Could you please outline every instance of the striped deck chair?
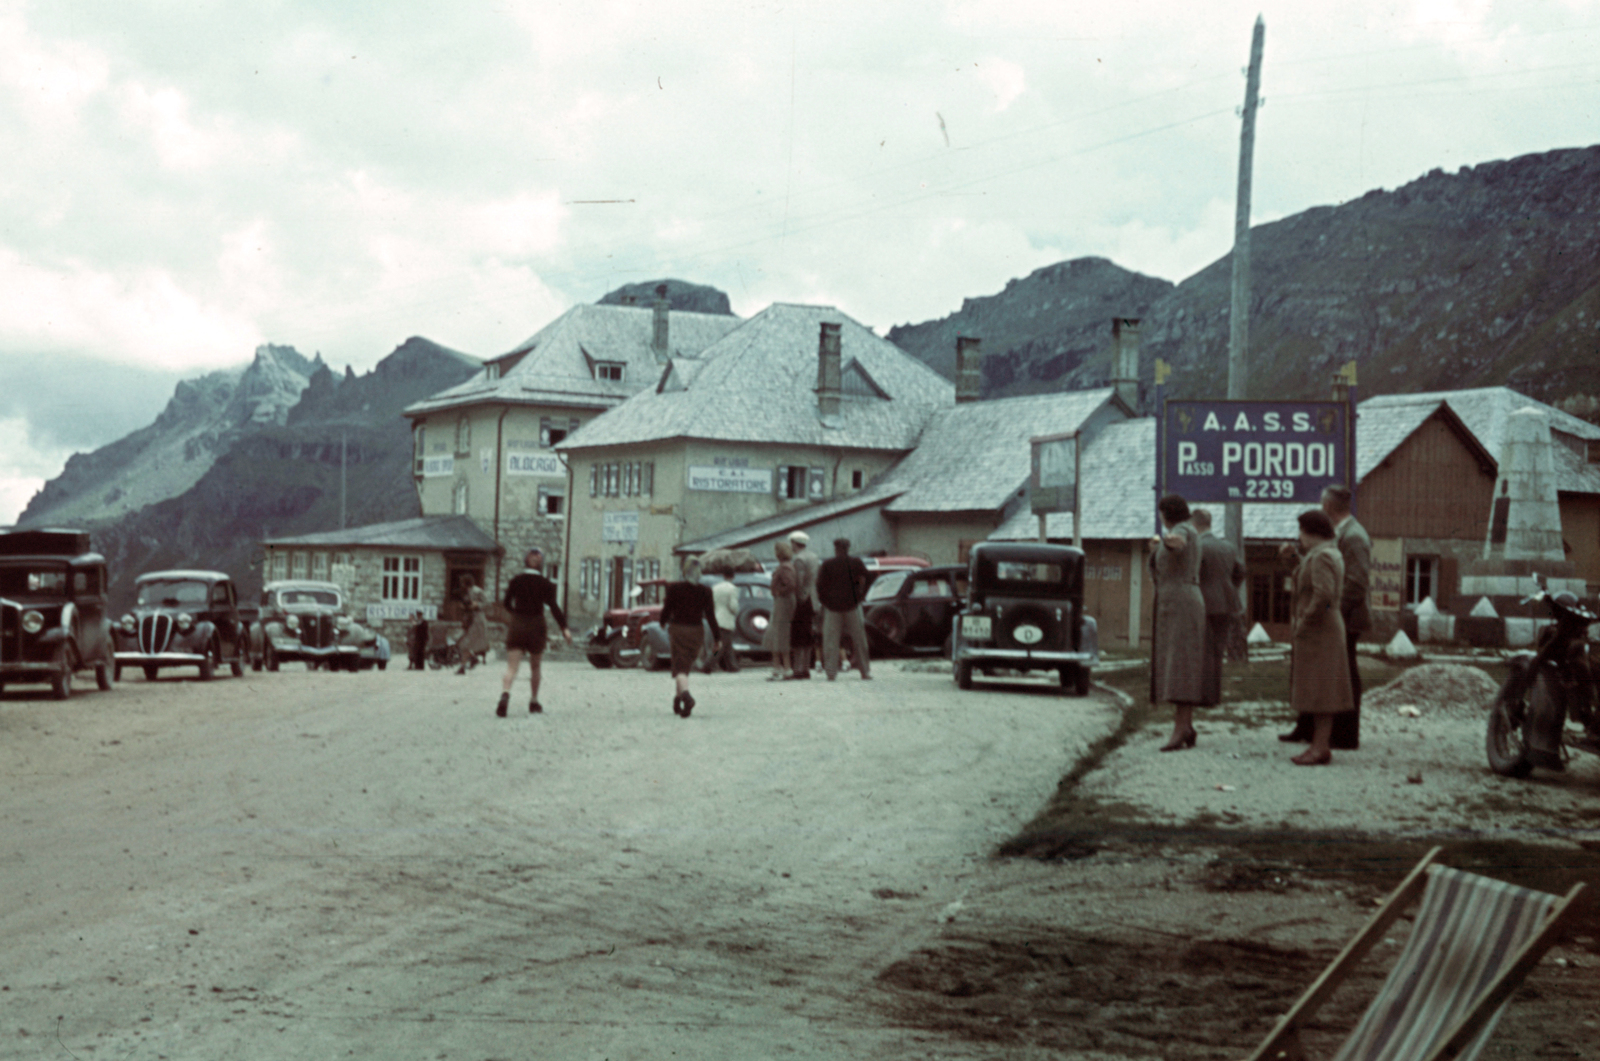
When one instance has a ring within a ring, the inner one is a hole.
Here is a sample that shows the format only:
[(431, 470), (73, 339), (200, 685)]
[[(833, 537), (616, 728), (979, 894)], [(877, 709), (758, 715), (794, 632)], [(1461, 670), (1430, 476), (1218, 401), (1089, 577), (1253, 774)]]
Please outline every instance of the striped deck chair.
[(1441, 848), (1430, 851), (1252, 1055), (1250, 1061), (1301, 1061), (1305, 1058), (1298, 1032), (1421, 891), (1421, 906), (1407, 943), (1379, 993), (1331, 1061), (1474, 1061), (1492, 1032), (1509, 997), (1557, 938), (1557, 931), (1580, 907), (1586, 886), (1577, 883), (1563, 898), (1433, 864)]

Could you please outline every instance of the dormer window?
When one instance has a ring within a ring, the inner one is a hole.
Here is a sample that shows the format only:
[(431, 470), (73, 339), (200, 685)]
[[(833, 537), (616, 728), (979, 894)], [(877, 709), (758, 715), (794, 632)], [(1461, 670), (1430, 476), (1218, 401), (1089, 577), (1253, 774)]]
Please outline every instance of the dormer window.
[(624, 363), (613, 361), (596, 361), (594, 367), (595, 379), (609, 381), (622, 382), (624, 378)]
[(491, 382), (499, 379), (501, 375), (501, 365), (497, 362), (490, 362), (485, 365), (486, 373), (486, 380)]

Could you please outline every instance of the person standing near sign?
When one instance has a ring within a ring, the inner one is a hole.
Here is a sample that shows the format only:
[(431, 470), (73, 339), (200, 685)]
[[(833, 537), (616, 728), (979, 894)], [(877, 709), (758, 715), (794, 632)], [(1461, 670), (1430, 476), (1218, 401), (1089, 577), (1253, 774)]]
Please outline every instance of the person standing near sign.
[(573, 639), (564, 614), (557, 602), (555, 585), (542, 575), (543, 552), (540, 548), (531, 548), (525, 556), (525, 569), (508, 582), (503, 602), (511, 617), (506, 640), (507, 669), (502, 679), (502, 693), (497, 704), (496, 715), (503, 718), (507, 715), (510, 692), (514, 684), (524, 655), (529, 658), (531, 686), (530, 713), (541, 713), (543, 709), (538, 699), (541, 677), (542, 655), (549, 640), (544, 615), (546, 607), (553, 613), (569, 647)]
[(1335, 528), (1327, 514), (1314, 508), (1299, 516), (1301, 559), (1293, 578), (1291, 703), (1303, 719), (1312, 719), (1309, 749), (1290, 760), (1305, 767), (1331, 763), (1330, 740), (1338, 720), (1354, 712), (1353, 696), (1345, 654), (1346, 634), (1341, 613), (1341, 592), (1347, 575), (1335, 540)]
[[(1321, 496), (1321, 510), (1329, 519), (1334, 529), (1333, 538), (1343, 562), (1343, 578), (1338, 608), (1344, 625), (1345, 650), (1354, 709), (1335, 716), (1330, 741), (1331, 749), (1358, 750), (1360, 742), (1359, 716), (1362, 691), (1356, 652), (1358, 637), (1372, 626), (1369, 598), (1372, 543), (1368, 533), (1351, 513), (1352, 493), (1348, 487), (1336, 485), (1325, 488)], [(1312, 718), (1303, 714), (1298, 716), (1294, 730), (1279, 736), (1280, 741), (1303, 743), (1313, 740)], [(1285, 544), (1283, 552), (1287, 558), (1298, 554), (1293, 546)]]
[(1151, 539), (1152, 554), (1150, 563), (1156, 582), (1156, 629), (1152, 663), (1152, 702), (1167, 701), (1174, 705), (1174, 727), (1170, 740), (1159, 750), (1169, 752), (1194, 747), (1198, 737), (1193, 725), (1193, 708), (1219, 702), (1208, 698), (1204, 680), (1206, 665), (1206, 608), (1200, 585), (1201, 551), (1200, 536), (1190, 521), (1190, 510), (1184, 498), (1171, 493), (1160, 500), (1158, 507), (1166, 533)]
[(1204, 690), (1208, 703), (1221, 703), (1223, 661), (1232, 631), (1241, 611), (1238, 591), (1245, 577), (1246, 570), (1229, 543), (1211, 533), (1212, 517), (1208, 510), (1197, 509), (1192, 512), (1191, 522), (1199, 534), (1201, 552), (1200, 585), (1205, 605), (1207, 631), (1205, 659)]

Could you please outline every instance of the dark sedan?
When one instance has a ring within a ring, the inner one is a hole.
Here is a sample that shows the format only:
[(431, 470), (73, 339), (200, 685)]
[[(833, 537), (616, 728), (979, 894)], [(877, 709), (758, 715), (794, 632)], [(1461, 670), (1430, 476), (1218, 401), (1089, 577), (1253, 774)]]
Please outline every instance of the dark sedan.
[(879, 576), (868, 589), (863, 604), (870, 651), (874, 656), (949, 655), (952, 624), (961, 606), (966, 567), (957, 565), (887, 571)]
[(133, 611), (123, 617), (115, 631), (117, 643), (116, 668), (141, 667), (146, 678), (153, 681), (164, 667), (195, 666), (202, 681), (212, 680), (219, 666), (227, 664), (235, 676), (241, 676), (250, 653), (249, 635), (240, 619), (234, 584), (227, 575), (216, 571), (178, 570), (145, 573), (135, 581), (136, 602)]

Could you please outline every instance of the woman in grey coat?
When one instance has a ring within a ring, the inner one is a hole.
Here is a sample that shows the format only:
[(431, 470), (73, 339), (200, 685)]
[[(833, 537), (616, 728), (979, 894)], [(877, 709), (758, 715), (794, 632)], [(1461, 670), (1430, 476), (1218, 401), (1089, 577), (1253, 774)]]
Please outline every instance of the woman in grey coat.
[(1329, 516), (1315, 508), (1299, 515), (1301, 547), (1305, 552), (1293, 579), (1291, 698), (1294, 711), (1313, 717), (1314, 725), (1310, 748), (1290, 761), (1304, 767), (1331, 763), (1331, 737), (1335, 716), (1355, 709), (1346, 651), (1345, 629), (1339, 605), (1344, 581), (1344, 562), (1335, 542), (1335, 531)]
[(1166, 533), (1151, 539), (1151, 565), (1156, 581), (1156, 623), (1152, 667), (1152, 702), (1169, 701), (1174, 705), (1174, 726), (1171, 737), (1160, 750), (1166, 752), (1195, 747), (1197, 735), (1193, 725), (1193, 708), (1208, 703), (1205, 687), (1206, 613), (1199, 582), (1201, 555), (1199, 535), (1189, 520), (1190, 512), (1186, 501), (1178, 495), (1165, 495), (1158, 506)]

